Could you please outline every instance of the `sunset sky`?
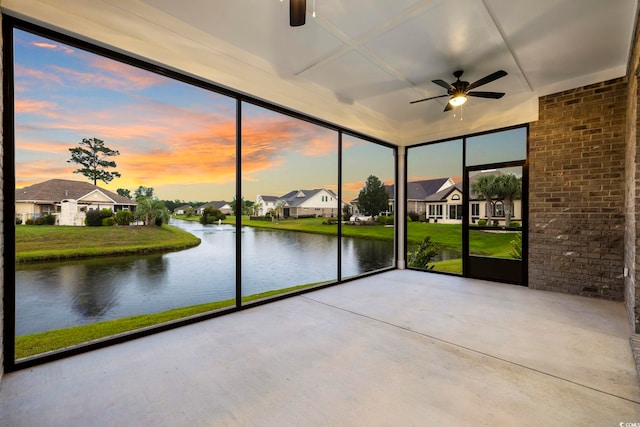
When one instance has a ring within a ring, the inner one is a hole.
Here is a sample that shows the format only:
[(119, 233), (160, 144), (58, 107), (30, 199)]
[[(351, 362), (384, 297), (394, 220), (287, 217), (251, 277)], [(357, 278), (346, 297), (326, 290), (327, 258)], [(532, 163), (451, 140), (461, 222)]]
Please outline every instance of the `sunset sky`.
[[(105, 145), (120, 152), (114, 159), (121, 176), (108, 184), (97, 184), (114, 192), (118, 187), (133, 190), (140, 185), (153, 187), (158, 198), (190, 201), (231, 200), (235, 193), (236, 140), (235, 103), (234, 99), (15, 29), (16, 187), (22, 187), (54, 178), (85, 180), (84, 175), (72, 173), (78, 166), (66, 162), (70, 157), (69, 148), (76, 146), (83, 138), (98, 138), (105, 141)], [(246, 103), (243, 107), (242, 181), (244, 198), (254, 201), (257, 194), (280, 196), (294, 189), (329, 188), (337, 192), (338, 137), (336, 132)], [(386, 183), (394, 181), (393, 150), (346, 136), (343, 140), (345, 200), (355, 197), (368, 176), (373, 173)]]
[[(133, 191), (141, 185), (153, 188), (160, 199), (192, 201), (231, 200), (235, 195), (236, 140), (236, 103), (234, 99), (19, 30), (14, 30), (15, 73), (16, 184), (18, 188), (55, 178), (85, 181), (84, 175), (72, 173), (79, 166), (66, 162), (70, 157), (69, 148), (74, 147), (85, 137), (105, 140), (105, 145), (120, 152), (114, 159), (122, 176), (99, 186), (115, 191), (120, 187)], [(279, 196), (296, 189), (328, 188), (337, 192), (338, 134), (331, 130), (250, 104), (242, 103), (242, 186), (244, 199), (255, 200), (257, 194)], [(393, 149), (343, 135), (343, 191), (346, 202), (355, 198), (369, 175), (375, 175), (386, 184), (394, 183)], [(459, 180), (462, 174), (462, 144), (459, 140), (440, 144), (408, 149), (408, 180), (450, 177)], [(476, 162), (491, 162), (524, 158), (526, 144), (513, 141), (526, 141), (526, 129), (516, 130), (468, 139), (467, 158)]]

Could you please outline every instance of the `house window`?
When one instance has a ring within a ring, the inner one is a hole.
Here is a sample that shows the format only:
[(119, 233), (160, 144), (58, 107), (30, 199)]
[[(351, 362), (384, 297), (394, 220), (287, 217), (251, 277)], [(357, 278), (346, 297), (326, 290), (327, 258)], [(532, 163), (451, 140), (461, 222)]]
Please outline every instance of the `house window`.
[(440, 204), (436, 205), (429, 205), (429, 217), (432, 218), (442, 218), (443, 214), (443, 206)]
[(480, 204), (478, 203), (471, 203), (471, 216), (474, 217), (479, 217), (480, 215)]
[(47, 215), (55, 213), (55, 209), (54, 206), (50, 205), (41, 205), (41, 212), (43, 215)]
[(451, 198), (451, 200), (460, 200), (460, 195), (458, 194), (453, 194)]
[(504, 211), (504, 206), (503, 202), (497, 202), (494, 207), (494, 215), (492, 216), (499, 217), (503, 217), (505, 216)]
[(449, 205), (449, 219), (461, 220), (462, 218), (462, 205)]

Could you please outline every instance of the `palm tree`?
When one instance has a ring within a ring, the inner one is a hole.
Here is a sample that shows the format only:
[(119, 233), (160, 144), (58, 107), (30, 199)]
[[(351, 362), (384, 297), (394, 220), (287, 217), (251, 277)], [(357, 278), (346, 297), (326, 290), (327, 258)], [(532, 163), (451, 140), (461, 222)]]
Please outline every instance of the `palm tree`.
[(480, 175), (471, 186), (472, 191), (476, 193), (479, 199), (483, 199), (487, 201), (486, 211), (487, 219), (487, 224), (491, 225), (494, 203), (494, 199), (497, 195), (495, 183), (496, 179), (496, 175)]
[(253, 214), (254, 216), (258, 216), (259, 213), (262, 206), (262, 203), (254, 203), (252, 206)]
[(494, 191), (496, 192), (496, 196), (503, 201), (505, 217), (505, 225), (509, 227), (513, 213), (513, 205), (514, 199), (521, 197), (522, 191), (522, 185), (521, 178), (516, 177), (514, 174), (506, 174), (495, 177), (494, 184)]
[(283, 200), (281, 200), (277, 202), (275, 206), (275, 210), (278, 218), (279, 219), (283, 214), (285, 203)]
[(151, 198), (144, 197), (138, 200), (135, 212), (136, 218), (143, 221), (148, 226), (156, 225), (156, 222), (164, 223), (168, 223), (170, 218), (170, 214), (163, 202), (159, 200), (155, 200)]

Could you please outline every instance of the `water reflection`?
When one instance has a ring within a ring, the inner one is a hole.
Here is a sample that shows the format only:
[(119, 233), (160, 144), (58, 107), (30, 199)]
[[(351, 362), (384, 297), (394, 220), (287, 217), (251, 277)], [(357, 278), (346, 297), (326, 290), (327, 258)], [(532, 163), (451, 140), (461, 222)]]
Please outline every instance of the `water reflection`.
[[(20, 335), (135, 315), (156, 312), (203, 303), (235, 298), (235, 228), (229, 225), (206, 225), (181, 221), (174, 224), (201, 238), (202, 243), (197, 247), (182, 251), (148, 256), (105, 258), (18, 266), (16, 273), (16, 335)], [(243, 296), (303, 284), (337, 280), (337, 236), (331, 236), (244, 227), (241, 234), (243, 255), (242, 276)], [(390, 266), (393, 261), (393, 241), (387, 241), (343, 238), (342, 261), (343, 278)]]

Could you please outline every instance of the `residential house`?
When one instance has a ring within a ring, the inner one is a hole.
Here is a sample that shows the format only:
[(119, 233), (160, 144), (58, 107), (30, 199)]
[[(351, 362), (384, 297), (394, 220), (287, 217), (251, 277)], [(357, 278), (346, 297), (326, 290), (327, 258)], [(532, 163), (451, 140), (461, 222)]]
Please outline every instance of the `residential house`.
[(451, 185), (432, 194), (427, 196), (424, 201), (425, 203), (425, 219), (432, 222), (460, 224), (462, 221), (462, 185), (460, 183)]
[(71, 225), (80, 226), (84, 225), (85, 212), (92, 210), (110, 209), (114, 212), (121, 210), (134, 210), (137, 205), (135, 201), (87, 182), (59, 179), (53, 179), (15, 190), (15, 209), (16, 221), (20, 220), (23, 224), (29, 219), (37, 218), (43, 215), (52, 214), (56, 216), (56, 225)]
[(187, 209), (192, 208), (192, 206), (187, 204), (183, 205), (182, 205), (174, 209), (174, 214), (181, 215), (185, 214), (187, 210)]
[(223, 214), (228, 215), (233, 215), (233, 210), (229, 202), (223, 201), (211, 201), (197, 207), (196, 211), (199, 215), (203, 214), (205, 208), (210, 207), (220, 210)]
[(346, 203), (343, 201), (338, 209), (338, 197), (333, 191), (322, 188), (323, 189), (301, 190), (294, 190), (278, 198), (275, 204), (282, 203), (283, 209), (282, 213), (285, 218), (290, 217), (296, 218), (313, 216), (314, 217), (336, 217), (340, 215), (342, 210)]
[(257, 206), (256, 211), (257, 216), (265, 216), (270, 212), (275, 210), (277, 201), (278, 201), (278, 196), (257, 195), (256, 197), (255, 206)]

